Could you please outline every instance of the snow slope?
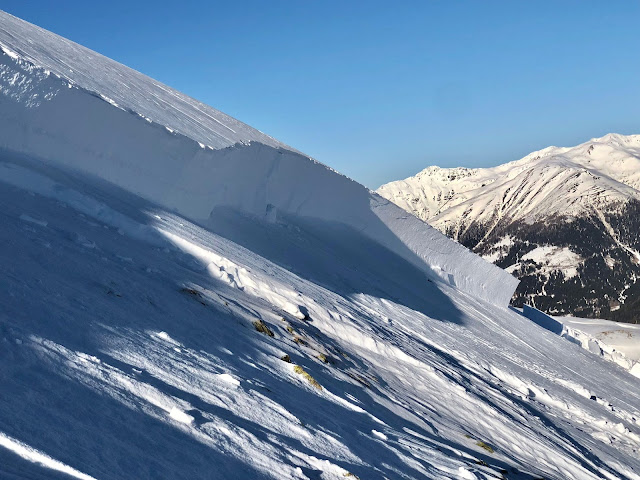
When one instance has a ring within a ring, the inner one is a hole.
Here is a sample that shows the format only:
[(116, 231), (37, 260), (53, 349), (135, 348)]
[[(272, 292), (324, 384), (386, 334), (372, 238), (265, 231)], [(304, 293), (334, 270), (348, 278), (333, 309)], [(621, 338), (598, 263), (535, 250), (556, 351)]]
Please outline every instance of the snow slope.
[[(215, 148), (224, 148), (239, 143), (254, 141), (275, 147), (289, 148), (280, 142), (233, 118), (121, 64), (57, 35), (2, 12), (0, 16), (0, 44), (5, 52), (15, 59), (23, 59), (26, 63), (43, 68), (45, 78), (51, 74), (69, 84), (80, 87), (107, 101), (118, 108), (134, 112), (149, 121), (163, 125), (178, 133), (186, 135), (197, 141)], [(37, 94), (35, 82), (22, 82), (17, 79), (21, 84), (24, 96)], [(49, 83), (52, 92), (60, 86), (59, 82)], [(33, 103), (47, 100), (41, 97)]]
[(525, 305), (523, 309), (524, 315), (542, 327), (547, 329), (576, 344), (596, 355), (614, 363), (629, 371), (633, 375), (640, 378), (640, 347), (638, 339), (639, 326), (598, 319), (582, 319), (571, 317), (551, 317), (536, 309)]
[[(214, 138), (218, 122), (186, 124), (194, 100), (159, 105), (155, 83), (94, 55), (90, 71), (69, 83), (62, 66), (79, 71), (87, 51), (2, 13), (2, 56), (0, 72), (0, 351), (0, 478), (158, 479), (231, 478), (324, 479), (629, 479), (640, 479), (640, 385), (628, 372), (571, 344), (504, 306), (515, 286), (515, 279), (361, 186), (323, 166), (244, 127), (231, 146), (205, 144), (197, 128)], [(121, 74), (141, 83), (141, 97), (106, 90)], [(143, 114), (135, 104), (149, 101)]]
[(478, 299), (443, 283), (420, 283), (423, 273), (403, 258), (340, 226), (318, 225), (292, 219), (275, 222), (223, 208), (215, 213), (217, 234), (200, 227), (184, 217), (109, 184), (7, 151), (0, 154), (1, 273), (0, 278), (0, 478), (185, 478), (358, 478), (511, 479), (640, 479), (640, 386), (628, 372), (541, 328), (518, 313)]
[(215, 207), (230, 207), (258, 215), (290, 214), (343, 224), (363, 233), (416, 265), (432, 278), (454, 284), (472, 294), (506, 306), (518, 280), (463, 248), (454, 246), (441, 234), (355, 182), (233, 119), (150, 79), (82, 47), (4, 13), (0, 13), (0, 109), (0, 146), (95, 175), (180, 213), (200, 223), (206, 223)]
[(582, 346), (618, 364), (627, 369), (634, 375), (640, 378), (640, 325), (626, 324), (598, 319), (583, 319), (571, 317), (557, 317), (563, 325), (566, 332), (565, 336), (573, 339)]
[(596, 338), (616, 350), (620, 352), (633, 361), (640, 362), (640, 325), (619, 323), (600, 319), (583, 319), (572, 317), (558, 317), (557, 319), (564, 325), (571, 328), (582, 331)]

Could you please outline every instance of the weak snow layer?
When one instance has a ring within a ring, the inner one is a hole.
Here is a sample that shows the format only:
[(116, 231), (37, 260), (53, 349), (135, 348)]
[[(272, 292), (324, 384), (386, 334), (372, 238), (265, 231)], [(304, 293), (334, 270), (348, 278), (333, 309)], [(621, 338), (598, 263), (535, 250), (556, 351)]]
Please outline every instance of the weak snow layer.
[(201, 224), (206, 224), (217, 207), (226, 207), (273, 219), (286, 215), (345, 225), (384, 246), (419, 268), (431, 278), (451, 284), (475, 296), (503, 306), (507, 305), (517, 284), (515, 278), (451, 241), (427, 225), (360, 185), (250, 127), (149, 78), (85, 48), (0, 11), (0, 147), (95, 175), (175, 211)]

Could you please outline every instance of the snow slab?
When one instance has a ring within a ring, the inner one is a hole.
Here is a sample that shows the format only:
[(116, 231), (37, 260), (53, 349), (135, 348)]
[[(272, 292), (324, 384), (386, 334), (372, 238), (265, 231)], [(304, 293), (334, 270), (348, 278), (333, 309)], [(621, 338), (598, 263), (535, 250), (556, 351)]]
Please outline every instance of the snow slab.
[[(518, 283), (517, 279), (447, 238), (431, 227), (359, 184), (248, 126), (92, 51), (5, 13), (0, 12), (0, 122), (0, 147), (54, 164), (97, 176), (204, 225), (216, 207), (227, 207), (276, 220), (279, 213), (343, 224), (362, 233), (421, 269), (431, 279), (452, 285), (472, 295), (506, 307)], [(201, 148), (201, 143), (212, 148)]]
[[(478, 299), (444, 283), (418, 281), (424, 275), (416, 266), (342, 225), (314, 222), (280, 223), (228, 209), (218, 209), (211, 219), (218, 235), (180, 215), (103, 181), (3, 151), (0, 155), (0, 253), (0, 375), (0, 432), (12, 441), (0, 444), (0, 477), (57, 478), (55, 471), (36, 463), (39, 458), (80, 478), (113, 479), (273, 478), (282, 479), (404, 478), (411, 479), (500, 478), (506, 470), (508, 479), (640, 479), (640, 388), (635, 376), (544, 329), (515, 312)], [(21, 445), (38, 455), (26, 459), (16, 451)]]

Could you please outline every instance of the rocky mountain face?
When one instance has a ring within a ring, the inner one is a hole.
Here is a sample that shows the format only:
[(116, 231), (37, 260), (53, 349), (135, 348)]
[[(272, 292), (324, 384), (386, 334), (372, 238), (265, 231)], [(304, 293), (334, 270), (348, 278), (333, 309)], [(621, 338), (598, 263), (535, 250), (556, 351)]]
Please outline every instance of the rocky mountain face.
[(610, 134), (571, 148), (548, 147), (516, 161), (495, 167), (474, 169), (429, 167), (413, 177), (383, 185), (377, 192), (522, 280), (511, 302), (517, 307), (527, 303), (554, 315), (570, 314), (585, 317), (596, 317), (636, 323), (640, 321), (640, 224), (640, 135), (625, 136)]

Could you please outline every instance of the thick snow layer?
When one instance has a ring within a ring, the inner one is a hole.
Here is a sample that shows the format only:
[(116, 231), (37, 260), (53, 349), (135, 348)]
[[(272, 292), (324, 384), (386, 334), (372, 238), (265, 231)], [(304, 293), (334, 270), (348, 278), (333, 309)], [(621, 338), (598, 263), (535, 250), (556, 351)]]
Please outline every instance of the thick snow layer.
[[(288, 215), (344, 225), (367, 236), (421, 269), (429, 278), (453, 285), (475, 296), (506, 306), (517, 285), (515, 278), (451, 241), (427, 225), (353, 181), (240, 123), (125, 67), (39, 28), (0, 12), (0, 110), (0, 147), (94, 175), (205, 225), (216, 208), (225, 207), (268, 218), (272, 221)], [(221, 131), (232, 128), (236, 133), (220, 141)]]
[(75, 478), (118, 479), (268, 478), (287, 479), (399, 478), (462, 479), (640, 479), (640, 385), (629, 373), (533, 323), (516, 312), (474, 298), (445, 283), (417, 283), (424, 274), (408, 261), (345, 226), (292, 219), (284, 223), (222, 207), (215, 210), (209, 231), (174, 212), (101, 181), (5, 151), (0, 156), (0, 303), (0, 478), (62, 478), (63, 472)]

